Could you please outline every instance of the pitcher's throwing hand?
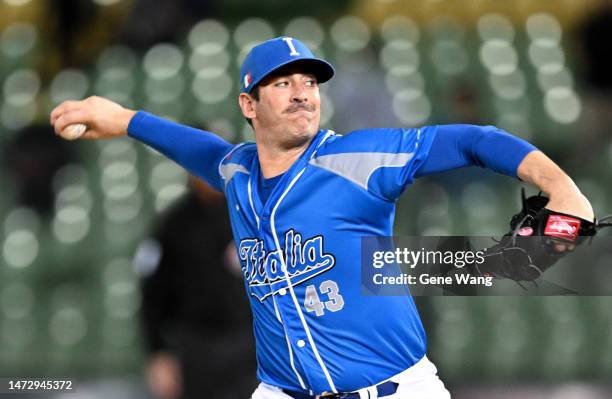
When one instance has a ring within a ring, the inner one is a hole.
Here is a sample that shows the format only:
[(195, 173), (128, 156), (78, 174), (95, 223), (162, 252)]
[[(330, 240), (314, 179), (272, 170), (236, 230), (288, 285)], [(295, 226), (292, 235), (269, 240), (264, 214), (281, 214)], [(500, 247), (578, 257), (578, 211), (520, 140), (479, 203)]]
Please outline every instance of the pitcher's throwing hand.
[(107, 99), (95, 96), (83, 100), (79, 101), (65, 101), (55, 108), (50, 115), (50, 122), (53, 126), (56, 133), (63, 137), (63, 132), (68, 132), (72, 129), (71, 125), (82, 124), (88, 128), (80, 137), (86, 139), (103, 139), (127, 135), (127, 128), (130, 121), (136, 112)]

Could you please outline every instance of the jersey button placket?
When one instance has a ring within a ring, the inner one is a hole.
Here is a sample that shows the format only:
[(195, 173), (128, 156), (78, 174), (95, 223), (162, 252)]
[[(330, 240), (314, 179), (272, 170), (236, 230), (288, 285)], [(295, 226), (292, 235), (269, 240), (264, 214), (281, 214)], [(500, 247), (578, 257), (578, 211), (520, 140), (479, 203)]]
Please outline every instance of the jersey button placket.
[(304, 373), (307, 380), (316, 385), (321, 384), (325, 384), (325, 376), (322, 374), (321, 369), (311, 348), (307, 343), (307, 339), (304, 327), (297, 311), (289, 288), (282, 288), (278, 289), (276, 297), (278, 308), (283, 320), (283, 325), (293, 348), (294, 361), (299, 364)]

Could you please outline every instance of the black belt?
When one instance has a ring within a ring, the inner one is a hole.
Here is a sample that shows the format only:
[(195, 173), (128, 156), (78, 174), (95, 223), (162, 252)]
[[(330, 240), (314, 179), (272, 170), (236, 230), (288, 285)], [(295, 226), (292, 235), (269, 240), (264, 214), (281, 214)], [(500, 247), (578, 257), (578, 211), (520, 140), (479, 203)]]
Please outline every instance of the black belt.
[[(375, 388), (378, 394), (377, 396), (380, 397), (388, 396), (396, 393), (399, 384), (391, 381), (389, 381), (376, 385)], [(359, 399), (360, 397), (356, 391), (351, 393), (334, 393), (326, 394), (318, 396), (319, 398), (324, 399)], [(283, 392), (288, 395), (295, 399), (314, 399), (318, 397), (316, 396), (307, 394), (302, 392), (283, 389)]]

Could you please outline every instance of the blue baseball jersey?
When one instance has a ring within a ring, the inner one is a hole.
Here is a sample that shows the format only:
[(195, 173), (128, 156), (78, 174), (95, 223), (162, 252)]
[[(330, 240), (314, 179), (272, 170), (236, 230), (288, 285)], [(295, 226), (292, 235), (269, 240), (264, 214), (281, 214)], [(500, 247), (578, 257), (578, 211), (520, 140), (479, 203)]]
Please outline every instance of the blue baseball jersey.
[[(283, 388), (319, 394), (323, 392), (349, 392), (378, 383), (408, 368), (420, 360), (426, 353), (426, 336), (414, 302), (410, 296), (367, 296), (362, 294), (360, 265), (361, 241), (363, 236), (392, 236), (396, 201), (428, 157), (438, 127), (430, 126), (416, 129), (368, 129), (340, 135), (324, 130), (319, 131), (303, 154), (280, 179), (264, 203), (259, 197), (260, 169), (256, 145), (250, 142), (232, 146), (215, 138), (203, 155), (190, 150), (180, 156), (176, 150), (178, 137), (173, 137), (172, 128), (160, 129), (160, 121), (151, 119), (146, 113), (138, 113), (130, 125), (129, 134), (160, 150), (225, 193), (246, 289), (252, 309), (259, 379), (268, 384)], [(196, 134), (193, 143), (201, 138)]]
[(436, 128), (413, 129), (364, 130), (341, 136), (328, 131), (320, 131), (307, 149), (278, 182), (265, 204), (260, 201), (256, 185), (259, 180), (260, 169), (255, 144), (238, 146), (221, 161), (220, 173), (230, 208), (232, 226), (252, 308), (259, 366), (258, 377), (267, 384), (297, 390), (349, 392), (379, 382), (411, 366), (423, 357), (426, 347), (425, 332), (411, 297), (384, 297), (364, 296), (361, 291), (360, 254), (362, 236), (392, 236), (395, 202), (428, 152)]

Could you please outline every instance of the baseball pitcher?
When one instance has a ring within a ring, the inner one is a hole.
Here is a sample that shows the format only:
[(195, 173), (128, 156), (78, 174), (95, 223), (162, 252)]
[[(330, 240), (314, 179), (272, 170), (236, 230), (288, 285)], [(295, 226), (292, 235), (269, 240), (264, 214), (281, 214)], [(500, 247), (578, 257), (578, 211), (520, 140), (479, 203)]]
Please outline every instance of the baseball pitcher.
[(392, 236), (396, 200), (417, 177), (476, 164), (532, 184), (550, 197), (545, 209), (589, 222), (594, 220), (592, 207), (570, 178), (554, 163), (532, 145), (492, 126), (456, 125), (369, 129), (340, 134), (319, 128), (321, 108), (319, 85), (334, 77), (334, 68), (327, 62), (314, 56), (304, 44), (292, 37), (278, 37), (254, 46), (241, 66), (239, 107), (255, 131), (255, 143), (230, 144), (214, 134), (171, 122), (142, 111), (135, 112), (103, 98), (92, 97), (85, 100), (64, 102), (52, 111), (50, 119), (58, 135), (73, 124), (87, 125), (83, 138), (94, 139), (128, 135), (156, 149), (226, 194), (231, 223), (254, 319), (259, 384), (252, 399), (363, 398), (448, 399), (450, 395), (426, 355), (426, 334), (411, 296), (362, 296), (358, 256), (362, 236)]

